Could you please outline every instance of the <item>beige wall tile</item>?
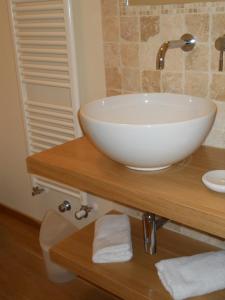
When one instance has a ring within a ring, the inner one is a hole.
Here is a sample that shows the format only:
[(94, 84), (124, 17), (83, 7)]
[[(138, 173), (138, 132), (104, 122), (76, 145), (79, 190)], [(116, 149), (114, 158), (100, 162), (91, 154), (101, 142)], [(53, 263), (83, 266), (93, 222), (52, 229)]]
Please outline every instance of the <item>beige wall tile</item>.
[(104, 48), (104, 56), (105, 66), (108, 67), (119, 67), (120, 65), (120, 51), (119, 44), (117, 43), (105, 43)]
[(193, 34), (194, 36), (197, 40), (197, 42), (208, 42), (209, 36), (209, 15), (207, 14), (187, 14), (185, 17), (186, 32)]
[(140, 90), (140, 73), (138, 69), (134, 69), (124, 68), (122, 71), (122, 89), (126, 91), (134, 91), (139, 92)]
[(225, 33), (225, 13), (221, 14), (214, 14), (212, 17), (212, 41), (214, 42), (217, 38)]
[(191, 52), (187, 53), (185, 62), (185, 66), (186, 70), (204, 71), (208, 71), (209, 61), (209, 46), (206, 44), (198, 44)]
[(183, 78), (182, 73), (163, 72), (162, 72), (161, 78), (162, 84), (162, 92), (179, 93), (183, 93)]
[(158, 71), (146, 70), (142, 72), (142, 91), (145, 92), (160, 92), (160, 71)]
[(107, 90), (121, 90), (122, 85), (121, 70), (119, 68), (113, 67), (115, 68), (105, 68), (106, 82)]
[(184, 68), (184, 57), (185, 59), (184, 52), (180, 49), (169, 49), (166, 54), (165, 59), (165, 71), (170, 71), (183, 72)]
[[(166, 14), (160, 16), (160, 37), (161, 43), (172, 40), (179, 40), (181, 36), (185, 33), (184, 26), (184, 17), (181, 15), (166, 15)], [(183, 71), (184, 61), (184, 55), (183, 51), (180, 50), (182, 49), (168, 49), (168, 50), (165, 57), (165, 71), (174, 71), (179, 72)], [(161, 44), (156, 45), (158, 46), (155, 45), (158, 52), (158, 50), (161, 45)]]
[(121, 95), (122, 91), (121, 93), (121, 90), (118, 90), (108, 89), (106, 92), (107, 97)]
[(126, 41), (131, 41), (135, 42), (139, 41), (139, 22), (138, 17), (121, 17), (120, 20), (120, 34), (122, 39)]
[[(225, 135), (225, 121), (224, 123), (225, 117), (225, 105), (224, 105), (225, 103), (221, 101), (218, 101), (214, 100), (215, 104), (216, 102), (217, 108), (217, 113), (215, 121), (213, 126), (215, 130), (216, 129), (224, 132)], [(224, 142), (225, 144), (225, 139)]]
[(102, 20), (103, 38), (104, 42), (118, 42), (119, 40), (119, 18), (117, 17), (113, 17), (109, 16), (107, 17), (103, 17)]
[(119, 4), (117, 0), (101, 0), (102, 14), (104, 16), (115, 16), (119, 15)]
[(143, 70), (147, 70), (145, 69), (152, 70), (156, 70), (156, 58), (158, 50), (161, 44), (161, 40), (159, 36), (160, 35), (158, 35), (149, 39), (148, 42), (144, 42), (140, 43), (140, 69)]
[[(220, 51), (218, 51), (215, 47), (215, 46), (214, 42), (211, 46), (211, 69), (212, 71), (216, 71), (216, 73), (219, 69), (219, 63)], [(224, 57), (225, 59), (225, 56)]]
[(185, 33), (184, 20), (184, 16), (182, 15), (166, 15), (166, 14), (160, 16), (160, 34), (162, 42), (165, 42), (169, 40), (175, 40), (180, 39), (181, 36)]
[(123, 90), (123, 95), (132, 94), (136, 94), (140, 92), (141, 91), (129, 91)]
[(131, 43), (127, 44), (121, 44), (121, 61), (123, 66), (130, 67), (139, 67), (139, 44), (133, 44), (135, 43), (130, 44)]
[(208, 146), (216, 147), (220, 148), (225, 149), (225, 132), (221, 130), (213, 129), (207, 137), (204, 144)]
[(211, 87), (210, 85), (211, 91), (210, 95), (212, 99), (216, 100), (223, 101), (225, 102), (225, 74), (213, 74), (212, 78)]
[(186, 72), (185, 77), (185, 88), (184, 90), (185, 94), (202, 97), (207, 97), (208, 93), (208, 73), (202, 73), (190, 72)]
[(159, 34), (159, 16), (144, 16), (140, 18), (140, 25), (141, 37), (141, 41), (146, 41), (151, 37), (155, 36), (155, 35)]

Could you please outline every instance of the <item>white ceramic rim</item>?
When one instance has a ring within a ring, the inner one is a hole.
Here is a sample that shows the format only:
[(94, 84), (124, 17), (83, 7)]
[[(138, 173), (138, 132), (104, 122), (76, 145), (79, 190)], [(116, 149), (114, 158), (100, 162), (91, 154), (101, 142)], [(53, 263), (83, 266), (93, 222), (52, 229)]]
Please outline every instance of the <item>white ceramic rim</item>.
[(213, 170), (206, 173), (202, 176), (202, 181), (205, 185), (205, 186), (214, 191), (222, 193), (225, 193), (225, 183), (223, 184), (216, 184), (216, 183), (211, 181), (210, 178), (210, 176), (217, 175), (220, 173), (224, 173), (225, 176), (225, 170), (221, 170), (223, 169), (219, 170)]
[[(94, 104), (94, 103), (103, 101), (103, 100), (108, 98), (106, 97), (105, 97), (103, 98), (102, 98), (86, 104), (80, 108), (79, 113), (82, 117), (94, 123), (102, 124), (106, 124), (116, 126), (121, 126), (128, 127), (126, 126), (133, 127), (141, 126), (152, 127), (159, 127), (167, 125), (167, 126), (170, 125), (171, 126), (175, 124), (183, 124), (187, 123), (191, 121), (195, 121), (200, 120), (204, 118), (208, 118), (210, 116), (215, 114), (217, 110), (217, 105), (213, 101), (206, 99), (204, 100), (206, 101), (210, 104), (211, 104), (212, 109), (208, 114), (202, 115), (203, 116), (193, 118), (189, 120), (172, 122), (163, 123), (155, 124), (148, 123), (144, 124), (142, 124), (134, 123), (136, 124), (122, 123), (111, 122), (99, 120), (96, 118), (91, 117), (87, 115), (84, 111), (85, 110), (85, 106), (87, 106), (90, 104)], [(132, 96), (139, 95), (141, 94), (132, 94)], [(200, 97), (195, 97), (194, 95), (194, 99), (195, 98), (203, 99)], [(108, 97), (109, 98), (118, 97), (116, 96), (110, 96), (112, 97)], [(187, 95), (183, 95), (182, 93), (182, 96), (189, 96)], [(167, 93), (164, 93), (164, 94), (168, 94)], [(168, 93), (169, 94), (171, 94), (172, 93)], [(117, 95), (120, 96), (122, 95)]]

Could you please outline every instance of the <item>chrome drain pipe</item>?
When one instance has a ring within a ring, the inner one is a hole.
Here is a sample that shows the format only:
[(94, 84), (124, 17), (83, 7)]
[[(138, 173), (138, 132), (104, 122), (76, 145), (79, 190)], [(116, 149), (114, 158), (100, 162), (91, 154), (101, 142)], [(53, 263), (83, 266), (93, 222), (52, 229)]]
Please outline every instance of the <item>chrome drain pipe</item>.
[(160, 217), (158, 217), (154, 214), (152, 213), (144, 212), (142, 217), (144, 234), (144, 243), (145, 251), (146, 253), (150, 253), (151, 255), (155, 255), (157, 251), (157, 230), (165, 224), (168, 220), (168, 219)]

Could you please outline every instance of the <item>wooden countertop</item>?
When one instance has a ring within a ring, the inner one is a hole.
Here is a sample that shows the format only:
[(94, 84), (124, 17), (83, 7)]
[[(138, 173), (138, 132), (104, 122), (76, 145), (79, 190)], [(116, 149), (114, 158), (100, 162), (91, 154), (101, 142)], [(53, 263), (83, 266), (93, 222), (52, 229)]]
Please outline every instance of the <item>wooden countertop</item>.
[[(153, 256), (148, 255), (144, 251), (141, 221), (131, 218), (133, 257), (131, 261), (124, 263), (102, 264), (96, 264), (92, 262), (92, 244), (94, 236), (94, 223), (91, 224), (81, 230), (76, 232), (52, 248), (50, 252), (51, 258), (57, 263), (74, 272), (79, 276), (125, 300), (173, 300), (163, 287), (160, 281), (155, 267), (155, 263), (163, 259), (191, 255), (209, 251), (217, 250), (216, 248), (173, 232), (163, 229), (159, 229), (157, 236), (158, 240), (157, 255)], [(223, 290), (199, 297), (190, 298), (190, 300), (225, 300), (225, 290)]]
[(98, 151), (86, 138), (81, 138), (39, 153), (27, 158), (27, 166), (29, 172), (82, 190), (119, 203), (128, 206), (144, 211), (148, 211), (178, 222), (223, 238), (225, 238), (225, 194), (217, 193), (209, 190), (202, 184), (201, 179), (202, 175), (209, 170), (218, 169), (225, 169), (225, 150), (208, 147), (203, 146), (188, 159), (180, 163), (165, 170), (154, 172), (140, 172), (129, 169), (111, 160)]

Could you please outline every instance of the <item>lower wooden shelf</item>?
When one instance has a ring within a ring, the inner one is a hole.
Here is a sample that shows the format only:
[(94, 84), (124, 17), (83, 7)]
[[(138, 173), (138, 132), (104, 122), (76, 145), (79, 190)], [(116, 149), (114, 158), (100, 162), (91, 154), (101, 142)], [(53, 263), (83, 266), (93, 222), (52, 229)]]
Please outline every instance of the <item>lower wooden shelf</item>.
[[(94, 235), (94, 223), (75, 233), (58, 244), (51, 249), (50, 254), (54, 261), (72, 271), (82, 278), (123, 299), (136, 300), (148, 299), (149, 300), (171, 300), (170, 295), (166, 292), (159, 279), (154, 264), (162, 259), (191, 255), (204, 252), (216, 250), (216, 248), (164, 229), (159, 229), (158, 234), (158, 250), (156, 256), (150, 256), (144, 252), (142, 230), (142, 226), (141, 221), (131, 218), (132, 236), (134, 255), (133, 259), (129, 262), (124, 263), (106, 264), (94, 264), (91, 259), (92, 255), (92, 243)], [(192, 298), (198, 300), (225, 300), (225, 290), (217, 292), (200, 297)]]

